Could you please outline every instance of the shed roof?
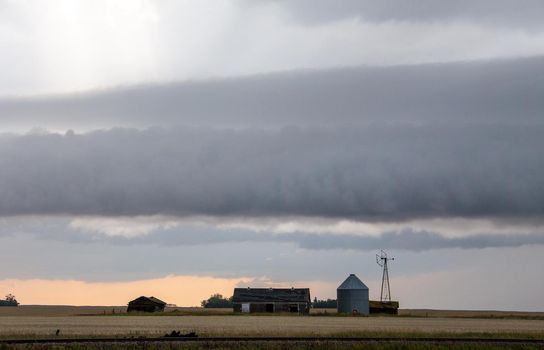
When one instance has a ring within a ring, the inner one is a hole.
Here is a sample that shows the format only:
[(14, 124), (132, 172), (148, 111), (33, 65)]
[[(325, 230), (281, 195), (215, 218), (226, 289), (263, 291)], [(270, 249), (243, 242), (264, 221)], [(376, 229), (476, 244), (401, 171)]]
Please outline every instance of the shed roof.
[(309, 288), (234, 288), (233, 302), (237, 303), (248, 302), (310, 302), (310, 292)]
[(166, 302), (152, 296), (150, 297), (140, 296), (140, 297), (133, 300), (129, 303), (152, 303), (160, 305), (166, 305)]
[(336, 289), (347, 289), (351, 290), (355, 289), (364, 290), (368, 290), (369, 288), (354, 274), (350, 274), (349, 277)]

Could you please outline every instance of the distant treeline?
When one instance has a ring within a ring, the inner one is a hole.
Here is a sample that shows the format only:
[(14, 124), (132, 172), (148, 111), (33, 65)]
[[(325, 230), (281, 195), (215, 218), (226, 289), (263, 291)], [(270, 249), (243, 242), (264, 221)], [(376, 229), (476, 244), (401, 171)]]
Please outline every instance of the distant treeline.
[(318, 300), (317, 298), (314, 298), (312, 305), (313, 308), (337, 308), (337, 300), (335, 299)]
[(228, 298), (224, 298), (221, 294), (217, 293), (211, 296), (206, 300), (201, 301), (201, 306), (205, 308), (233, 308), (232, 297)]

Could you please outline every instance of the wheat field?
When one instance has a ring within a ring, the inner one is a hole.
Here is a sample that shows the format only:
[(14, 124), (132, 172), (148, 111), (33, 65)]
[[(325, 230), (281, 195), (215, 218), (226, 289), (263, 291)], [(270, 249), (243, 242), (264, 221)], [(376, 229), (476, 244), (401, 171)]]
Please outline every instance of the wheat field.
[(301, 336), (375, 334), (411, 333), (440, 334), (466, 334), (471, 333), (478, 334), (491, 333), (506, 336), (520, 334), (538, 336), (544, 335), (544, 320), (502, 319), (451, 318), (373, 317), (339, 317), (313, 316), (307, 317), (285, 316), (245, 316), (164, 316), (160, 317), (138, 316), (58, 316), (50, 317), (40, 316), (0, 317), (0, 337), (39, 337), (52, 336), (58, 328), (63, 336), (159, 336), (174, 330), (180, 330), (184, 332), (194, 331), (203, 336), (228, 336), (232, 335), (245, 336)]
[(443, 335), (492, 334), (503, 336), (527, 336), (544, 338), (544, 313), (473, 311), (401, 310), (399, 317), (335, 317), (335, 310), (312, 310), (312, 316), (254, 315), (233, 315), (231, 309), (171, 308), (162, 314), (144, 315), (126, 315), (126, 307), (115, 306), (91, 307), (57, 306), (22, 306), (15, 308), (0, 308), (0, 338), (25, 337), (44, 337), (53, 336), (58, 328), (62, 336), (70, 337), (95, 336), (160, 336), (175, 330), (186, 332), (194, 331), (203, 336), (303, 336), (399, 334), (439, 334)]

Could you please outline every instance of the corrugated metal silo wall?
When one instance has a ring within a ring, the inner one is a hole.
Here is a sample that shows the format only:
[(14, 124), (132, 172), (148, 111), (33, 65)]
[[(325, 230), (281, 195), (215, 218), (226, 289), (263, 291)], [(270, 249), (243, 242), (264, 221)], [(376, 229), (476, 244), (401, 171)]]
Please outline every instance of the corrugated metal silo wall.
[(338, 313), (344, 313), (351, 314), (353, 310), (357, 310), (359, 314), (365, 315), (369, 315), (369, 291), (361, 289), (337, 289)]

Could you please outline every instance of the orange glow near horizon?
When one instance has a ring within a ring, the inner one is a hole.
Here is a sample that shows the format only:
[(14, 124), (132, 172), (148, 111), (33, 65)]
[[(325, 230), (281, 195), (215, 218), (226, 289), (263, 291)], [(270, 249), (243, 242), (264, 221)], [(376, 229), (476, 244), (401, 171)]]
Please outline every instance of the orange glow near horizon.
[(228, 279), (211, 277), (170, 275), (161, 278), (122, 282), (88, 282), (76, 280), (56, 280), (34, 279), (24, 280), (12, 279), (0, 280), (0, 292), (14, 294), (21, 304), (97, 306), (118, 306), (125, 305), (131, 300), (142, 295), (149, 296), (154, 296), (168, 303), (180, 306), (200, 306), (200, 302), (216, 292), (226, 296), (232, 295), (233, 288), (241, 284), (248, 283), (254, 279), (245, 277)]

